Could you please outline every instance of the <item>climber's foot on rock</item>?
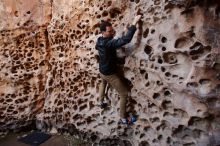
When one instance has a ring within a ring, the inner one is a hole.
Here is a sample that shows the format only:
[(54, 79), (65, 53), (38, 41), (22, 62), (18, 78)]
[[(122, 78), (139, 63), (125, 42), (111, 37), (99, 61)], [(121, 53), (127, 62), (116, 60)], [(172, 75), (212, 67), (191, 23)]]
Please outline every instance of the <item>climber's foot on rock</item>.
[(108, 106), (108, 104), (104, 102), (101, 102), (98, 106), (102, 109), (106, 109)]
[(127, 118), (121, 118), (118, 123), (123, 125), (130, 126), (128, 125), (132, 125), (137, 121), (137, 117), (133, 116), (131, 116)]

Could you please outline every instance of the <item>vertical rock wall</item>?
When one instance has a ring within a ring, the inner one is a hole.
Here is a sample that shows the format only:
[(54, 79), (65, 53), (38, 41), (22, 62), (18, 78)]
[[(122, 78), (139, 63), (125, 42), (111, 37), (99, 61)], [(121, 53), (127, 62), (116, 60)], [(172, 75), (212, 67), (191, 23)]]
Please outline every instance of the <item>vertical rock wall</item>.
[(44, 93), (49, 66), (45, 64), (50, 57), (47, 55), (50, 53), (47, 26), (51, 19), (51, 3), (46, 1), (39, 1), (19, 0), (15, 2), (14, 0), (4, 0), (0, 2), (0, 66), (1, 64), (0, 73), (0, 131), (4, 133), (11, 129), (19, 129), (32, 123), (35, 118), (37, 113), (41, 112), (46, 98)]
[[(3, 135), (11, 129), (18, 129), (26, 126), (35, 121), (37, 128), (50, 131), (52, 129), (61, 132), (67, 131), (73, 134), (78, 134), (94, 142), (104, 145), (114, 145), (118, 144), (131, 145), (183, 145), (187, 146), (200, 145), (216, 145), (220, 143), (219, 139), (220, 77), (219, 39), (220, 29), (220, 5), (218, 1), (156, 0), (147, 1), (141, 0), (112, 1), (108, 0), (101, 1), (97, 0), (82, 1), (68, 0), (61, 1), (57, 0), (49, 1), (44, 0), (36, 1), (4, 1), (0, 1), (0, 66), (0, 131)], [(117, 92), (109, 86), (108, 93), (110, 108), (103, 111), (97, 106), (98, 90), (100, 79), (98, 72), (98, 54), (94, 47), (99, 33), (98, 25), (102, 19), (110, 19), (117, 32), (117, 38), (124, 33), (124, 27), (131, 22), (136, 14), (143, 14), (143, 21), (139, 23), (139, 27), (131, 43), (127, 45), (118, 51), (123, 71), (131, 90), (128, 106), (128, 110), (140, 116), (136, 124), (129, 128), (118, 125), (119, 96)]]

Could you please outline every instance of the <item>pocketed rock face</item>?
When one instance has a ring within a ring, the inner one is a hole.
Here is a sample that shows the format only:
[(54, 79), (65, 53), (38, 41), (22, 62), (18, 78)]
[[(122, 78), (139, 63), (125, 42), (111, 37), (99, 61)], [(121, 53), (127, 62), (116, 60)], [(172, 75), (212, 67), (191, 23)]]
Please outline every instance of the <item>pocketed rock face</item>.
[(40, 112), (43, 107), (45, 100), (45, 83), (47, 79), (48, 66), (44, 65), (48, 59), (47, 53), (49, 41), (48, 42), (46, 24), (49, 23), (51, 15), (51, 4), (47, 2), (30, 1), (26, 0), (22, 1), (4, 0), (0, 2), (0, 48), (0, 86), (0, 128), (1, 134), (6, 132), (10, 129), (19, 129), (28, 125), (32, 124), (37, 113)]
[[(141, 146), (150, 145), (182, 145), (186, 146), (201, 145), (220, 145), (219, 117), (220, 101), (220, 60), (219, 56), (220, 12), (220, 3), (214, 0), (201, 2), (195, 1), (161, 1), (157, 0), (145, 1), (140, 0), (120, 1), (95, 1), (54, 0), (52, 1), (15, 1), (4, 1), (0, 2), (1, 20), (0, 49), (1, 56), (0, 107), (0, 124), (1, 134), (5, 134), (11, 129), (17, 129), (27, 126), (35, 120), (38, 129), (50, 131), (67, 132), (92, 141), (98, 145), (137, 145)], [(117, 92), (110, 87), (107, 93), (111, 107), (103, 112), (97, 105), (98, 91), (100, 80), (98, 72), (98, 53), (94, 46), (99, 33), (98, 24), (103, 19), (110, 19), (117, 32), (117, 38), (124, 33), (124, 27), (131, 22), (136, 14), (143, 14), (143, 19), (131, 43), (118, 52), (127, 81), (130, 85), (131, 93), (128, 103), (128, 111), (138, 115), (138, 121), (130, 128), (118, 125), (119, 97)]]

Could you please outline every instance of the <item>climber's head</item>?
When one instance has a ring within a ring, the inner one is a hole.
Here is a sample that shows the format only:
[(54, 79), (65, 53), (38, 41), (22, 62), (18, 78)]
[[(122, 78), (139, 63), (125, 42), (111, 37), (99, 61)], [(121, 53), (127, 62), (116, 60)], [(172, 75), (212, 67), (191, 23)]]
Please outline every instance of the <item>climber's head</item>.
[(113, 28), (111, 23), (107, 21), (102, 21), (100, 25), (100, 30), (102, 33), (103, 37), (114, 37), (115, 33), (115, 30)]

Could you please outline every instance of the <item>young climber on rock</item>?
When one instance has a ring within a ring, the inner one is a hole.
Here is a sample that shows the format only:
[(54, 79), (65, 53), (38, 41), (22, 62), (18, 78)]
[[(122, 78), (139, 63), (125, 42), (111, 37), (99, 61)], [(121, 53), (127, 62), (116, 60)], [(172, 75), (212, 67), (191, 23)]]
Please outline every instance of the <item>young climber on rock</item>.
[(98, 51), (100, 60), (99, 61), (99, 68), (100, 74), (102, 81), (99, 88), (99, 95), (101, 102), (101, 108), (105, 108), (107, 105), (107, 103), (104, 103), (105, 89), (107, 83), (111, 85), (114, 89), (116, 89), (119, 94), (120, 98), (120, 123), (125, 124), (130, 124), (135, 121), (133, 117), (127, 117), (126, 114), (126, 105), (128, 94), (128, 89), (117, 74), (117, 61), (116, 50), (128, 43), (132, 40), (134, 34), (135, 34), (137, 22), (141, 19), (141, 15), (137, 15), (134, 19), (132, 24), (128, 29), (127, 33), (123, 36), (119, 38), (115, 39), (113, 38), (115, 35), (115, 31), (113, 28), (111, 23), (107, 21), (103, 21), (100, 25), (100, 30), (102, 34), (102, 36), (97, 39), (96, 48)]

